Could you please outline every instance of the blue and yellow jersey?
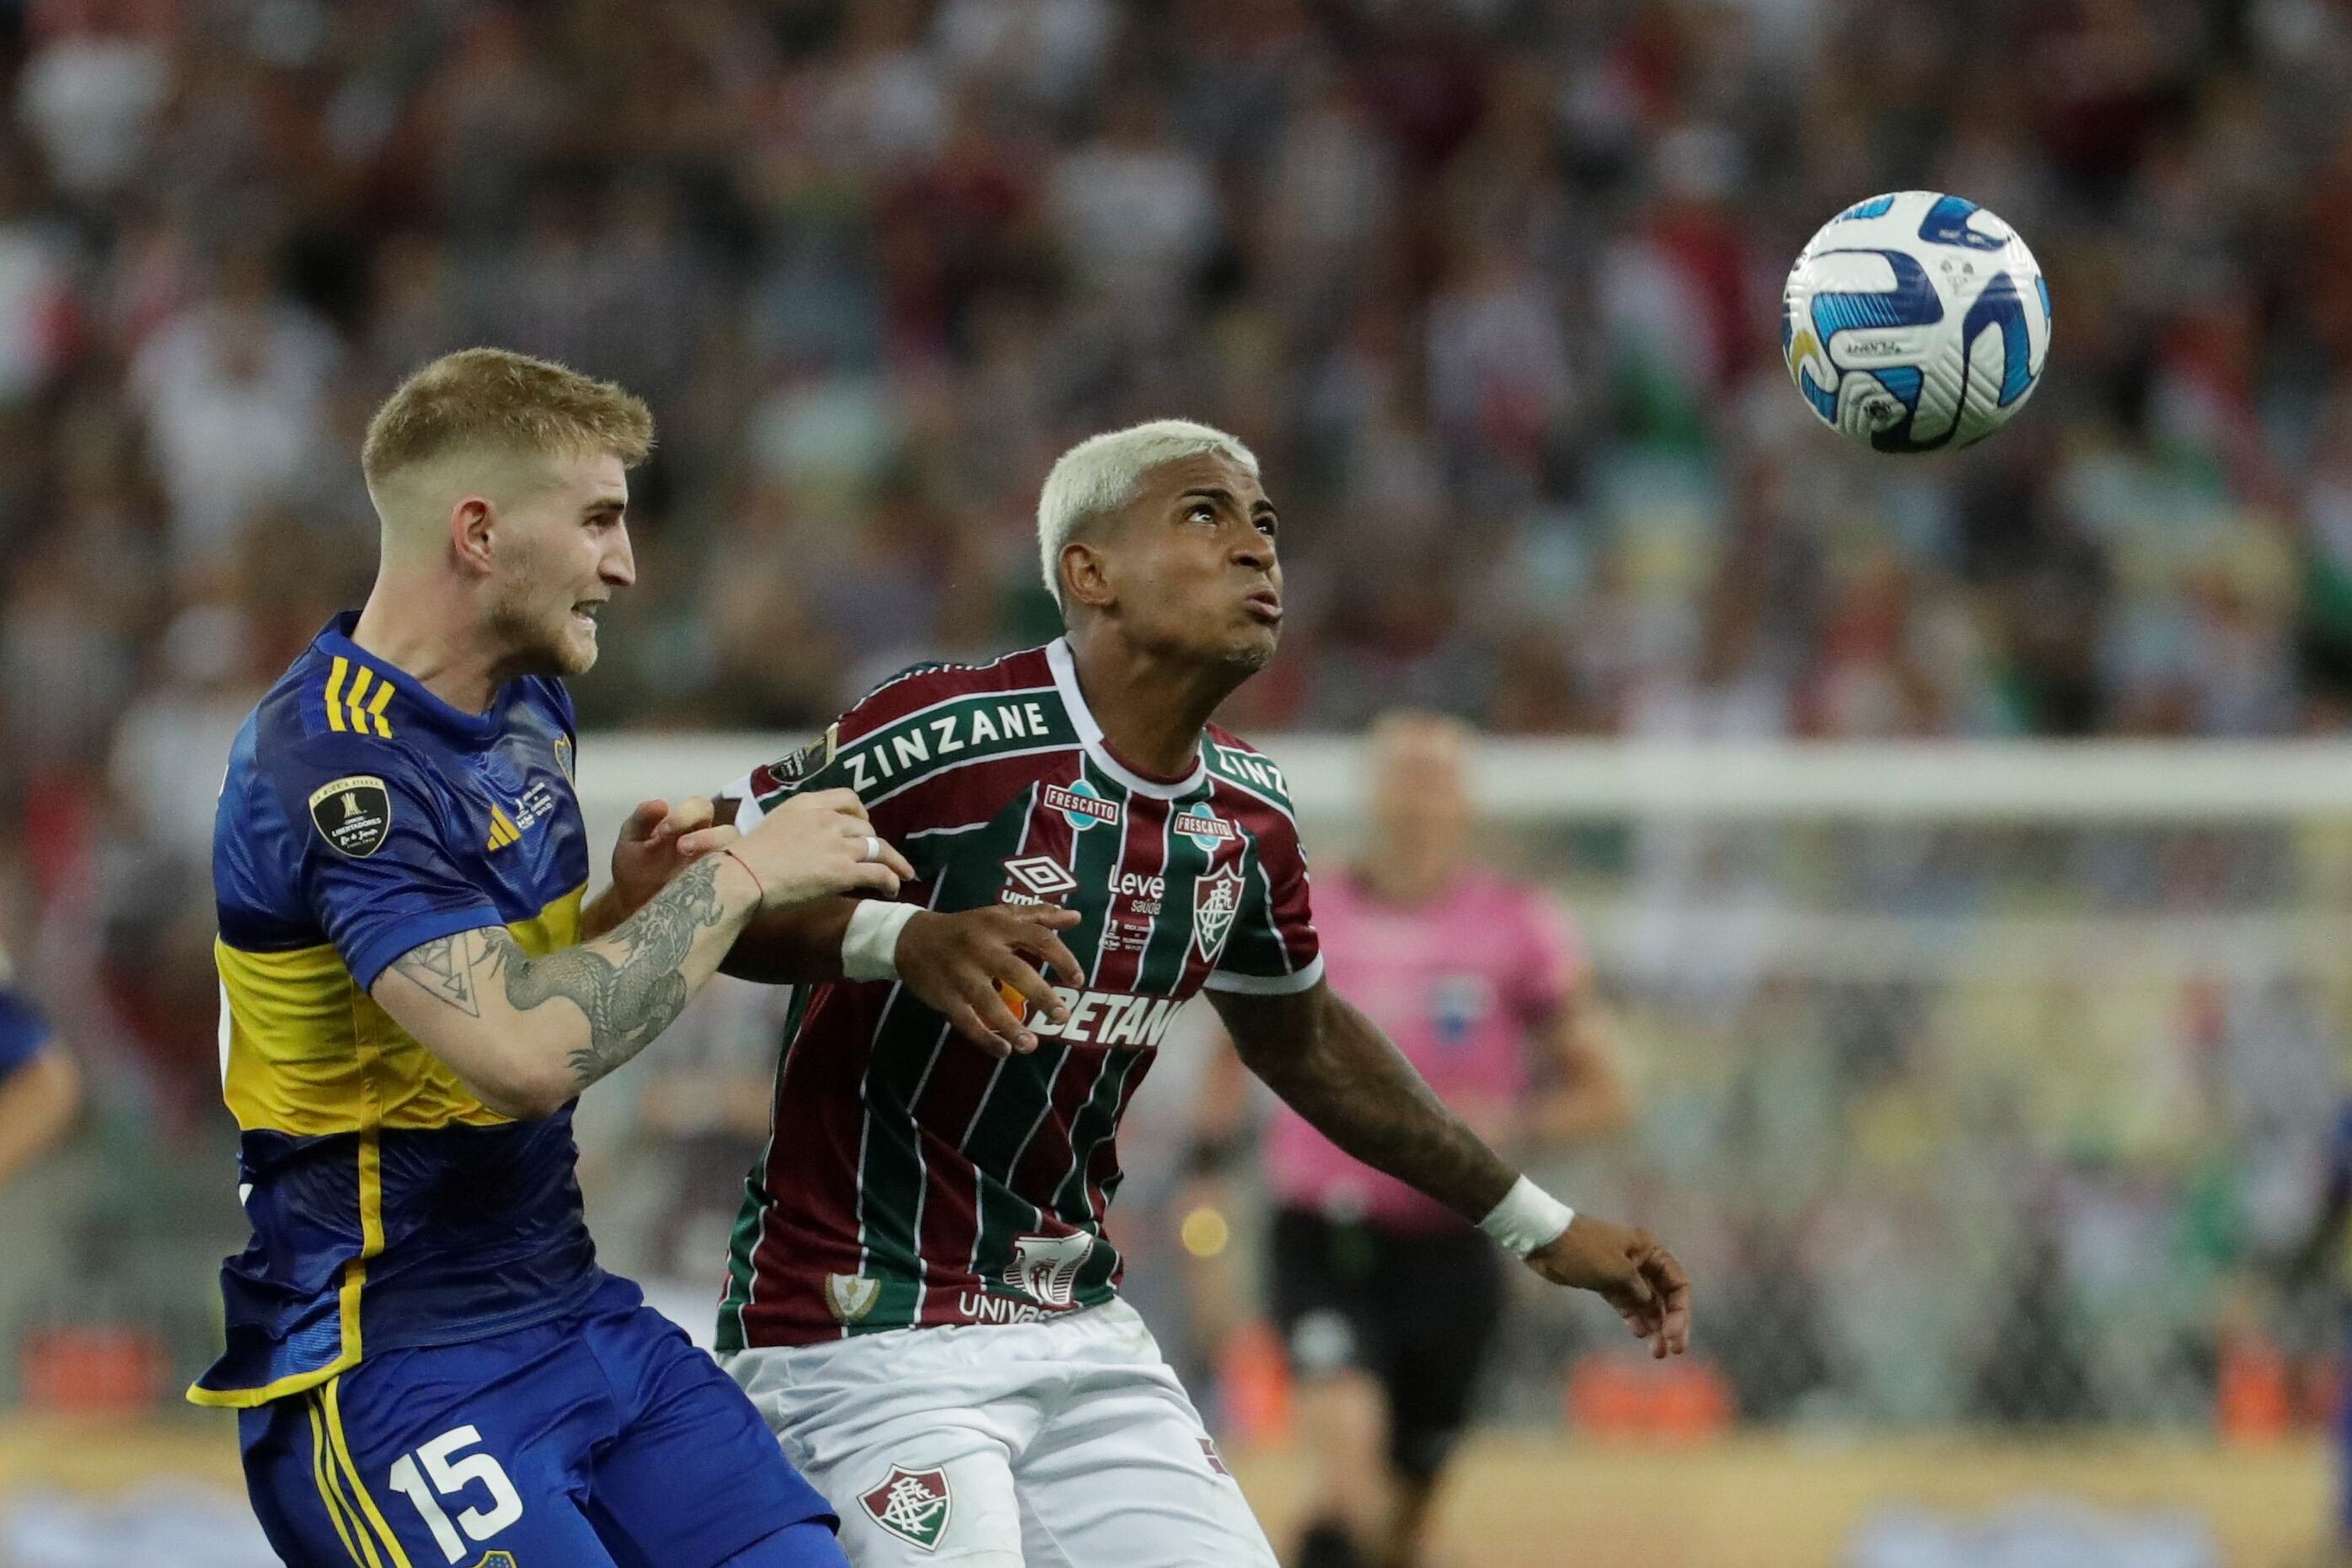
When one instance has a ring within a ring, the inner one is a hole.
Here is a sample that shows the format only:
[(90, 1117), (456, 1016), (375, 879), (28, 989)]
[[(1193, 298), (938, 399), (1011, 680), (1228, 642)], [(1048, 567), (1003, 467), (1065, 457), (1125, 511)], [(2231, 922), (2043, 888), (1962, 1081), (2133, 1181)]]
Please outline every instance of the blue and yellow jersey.
[(16, 988), (13, 970), (5, 949), (0, 949), (0, 1082), (25, 1066), (47, 1047), (53, 1035), (50, 1025), (38, 1006)]
[(308, 1388), (356, 1364), (364, 1352), (459, 1342), (542, 1320), (573, 1308), (600, 1281), (576, 1181), (571, 1109), (523, 1123), (493, 1113), (370, 998), (370, 986), (396, 957), (437, 936), (501, 924), (534, 956), (573, 943), (590, 861), (571, 778), (574, 715), (560, 682), (525, 677), (507, 685), (488, 714), (463, 713), (349, 640), (355, 615), (330, 624), (249, 716), (234, 746), (217, 810), (214, 853), (225, 1098), (241, 1127), (241, 1191), (255, 1236), (223, 1269), (227, 1351), (189, 1393), (199, 1405), (252, 1406)]

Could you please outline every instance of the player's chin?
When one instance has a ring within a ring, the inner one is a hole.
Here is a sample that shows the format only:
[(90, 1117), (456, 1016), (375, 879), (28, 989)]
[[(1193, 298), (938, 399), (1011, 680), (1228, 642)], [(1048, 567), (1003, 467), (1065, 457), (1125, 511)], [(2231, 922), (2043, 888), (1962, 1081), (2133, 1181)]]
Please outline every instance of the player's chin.
[(1238, 629), (1228, 641), (1223, 653), (1225, 664), (1249, 674), (1255, 674), (1271, 662), (1278, 647), (1279, 626), (1254, 622)]
[(569, 623), (552, 642), (548, 661), (557, 674), (567, 678), (584, 674), (597, 661), (599, 645), (596, 623), (591, 619), (575, 613), (568, 617)]

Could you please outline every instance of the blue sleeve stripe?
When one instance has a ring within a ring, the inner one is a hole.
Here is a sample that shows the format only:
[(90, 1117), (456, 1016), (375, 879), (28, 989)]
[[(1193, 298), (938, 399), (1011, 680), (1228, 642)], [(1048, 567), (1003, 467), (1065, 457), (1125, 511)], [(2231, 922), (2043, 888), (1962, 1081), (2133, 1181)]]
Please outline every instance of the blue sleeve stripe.
[(359, 989), (371, 991), (375, 979), (399, 957), (427, 942), (461, 932), (492, 926), (504, 929), (507, 923), (495, 907), (488, 903), (467, 908), (431, 911), (386, 928), (357, 950), (342, 955)]

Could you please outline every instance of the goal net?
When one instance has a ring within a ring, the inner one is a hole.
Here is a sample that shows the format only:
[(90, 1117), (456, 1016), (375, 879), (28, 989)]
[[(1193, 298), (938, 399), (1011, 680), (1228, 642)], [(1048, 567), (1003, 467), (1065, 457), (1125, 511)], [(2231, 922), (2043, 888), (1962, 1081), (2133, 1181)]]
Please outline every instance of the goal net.
[[(1902, 1426), (2094, 1424), (2201, 1427), (2223, 1418), (2233, 1368), (2279, 1365), (2289, 1411), (2316, 1406), (2292, 1373), (2332, 1347), (2323, 1284), (2298, 1300), (2275, 1266), (2310, 1226), (2352, 1018), (2352, 772), (2340, 746), (1715, 747), (1490, 742), (1479, 756), (1485, 859), (1559, 889), (1585, 934), (1640, 1107), (1636, 1129), (1597, 1148), (1540, 1156), (1547, 1179), (1582, 1207), (1642, 1219), (1670, 1239), (1704, 1284), (1702, 1345), (1743, 1421)], [(583, 795), (600, 844), (637, 799), (713, 787), (787, 746), (782, 737), (607, 737), (582, 745)], [(1486, 1400), (1490, 1416), (1555, 1419), (1570, 1369), (1625, 1343), (1599, 1315), (1555, 1294), (1529, 1298)], [(1265, 747), (1286, 768), (1313, 855), (1340, 864), (1360, 837), (1360, 747), (1349, 739), (1292, 737)], [(1185, 1113), (1182, 1066), (1167, 1061), (1139, 1100), (1123, 1148), (1129, 1225), (1157, 1225)], [(1135, 1239), (1135, 1291), (1176, 1300), (1147, 1276), (1175, 1267), (1173, 1245)]]

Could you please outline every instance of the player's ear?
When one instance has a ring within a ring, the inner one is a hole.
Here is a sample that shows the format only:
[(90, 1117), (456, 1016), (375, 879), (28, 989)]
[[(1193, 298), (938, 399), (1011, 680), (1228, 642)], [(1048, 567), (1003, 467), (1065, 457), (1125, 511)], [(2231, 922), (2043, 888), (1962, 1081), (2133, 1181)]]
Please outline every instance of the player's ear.
[(1060, 560), (1067, 601), (1098, 611), (1108, 609), (1116, 601), (1116, 593), (1109, 580), (1108, 557), (1091, 544), (1073, 538), (1063, 546)]
[(498, 516), (492, 502), (477, 493), (461, 497), (451, 508), (449, 523), (452, 548), (461, 570), (488, 576), (493, 569), (493, 539)]

